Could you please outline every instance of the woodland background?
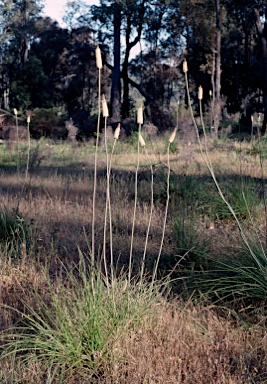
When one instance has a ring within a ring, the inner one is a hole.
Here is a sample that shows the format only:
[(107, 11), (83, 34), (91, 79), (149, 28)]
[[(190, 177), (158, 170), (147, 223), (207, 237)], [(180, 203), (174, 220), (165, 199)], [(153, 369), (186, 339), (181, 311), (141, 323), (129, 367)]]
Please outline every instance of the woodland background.
[[(193, 101), (197, 102), (197, 87), (202, 84), (204, 91), (204, 109), (216, 136), (223, 127), (231, 126), (231, 131), (236, 129), (245, 131), (251, 128), (251, 115), (262, 112), (261, 127), (262, 133), (266, 132), (267, 101), (267, 5), (265, 0), (154, 0), (101, 0), (99, 6), (90, 6), (81, 1), (69, 1), (63, 19), (68, 27), (64, 28), (50, 18), (41, 16), (43, 4), (42, 0), (4, 0), (0, 6), (0, 101), (3, 111), (0, 135), (6, 139), (4, 126), (8, 125), (8, 115), (5, 111), (19, 110), (22, 122), (29, 113), (33, 120), (31, 131), (33, 137), (47, 136), (66, 137), (65, 120), (71, 118), (81, 137), (92, 135), (96, 129), (97, 109), (97, 69), (95, 65), (95, 46), (100, 45), (104, 62), (102, 90), (109, 102), (111, 125), (121, 121), (128, 135), (135, 128), (130, 119), (135, 116), (137, 103), (144, 102), (146, 116), (160, 132), (175, 126), (175, 114), (177, 101), (185, 106), (185, 116), (188, 105), (182, 71), (182, 62), (186, 57), (189, 67), (190, 89)], [(186, 121), (186, 129), (191, 122)]]

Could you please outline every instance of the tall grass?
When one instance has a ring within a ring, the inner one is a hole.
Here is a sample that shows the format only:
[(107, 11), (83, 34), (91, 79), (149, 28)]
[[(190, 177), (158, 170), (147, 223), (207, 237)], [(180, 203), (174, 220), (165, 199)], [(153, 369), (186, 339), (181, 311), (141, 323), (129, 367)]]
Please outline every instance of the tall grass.
[(20, 145), (19, 136), (18, 119), (18, 112), (16, 108), (14, 108), (14, 112), (16, 128), (17, 142), (17, 172), (19, 176), (20, 166)]
[(152, 281), (153, 283), (157, 277), (157, 273), (163, 246), (165, 235), (168, 211), (170, 196), (170, 150), (170, 146), (173, 142), (175, 138), (177, 130), (177, 128), (175, 128), (169, 139), (168, 143), (167, 154), (167, 187), (166, 192), (167, 192), (165, 209), (165, 213), (164, 218), (163, 227), (160, 245), (158, 254), (154, 268), (153, 272)]
[(30, 116), (28, 116), (27, 119), (27, 129), (28, 143), (27, 158), (26, 171), (26, 175), (25, 176), (27, 181), (28, 177), (29, 170), (30, 156), (31, 146), (30, 129)]
[(130, 249), (129, 260), (129, 264), (128, 269), (129, 267), (128, 276), (128, 284), (130, 284), (132, 272), (132, 266), (134, 238), (135, 225), (138, 196), (138, 175), (140, 163), (140, 143), (141, 127), (143, 123), (143, 110), (142, 105), (140, 105), (137, 112), (138, 135), (137, 146), (137, 161), (135, 173), (135, 189), (134, 206), (132, 223), (131, 240)]

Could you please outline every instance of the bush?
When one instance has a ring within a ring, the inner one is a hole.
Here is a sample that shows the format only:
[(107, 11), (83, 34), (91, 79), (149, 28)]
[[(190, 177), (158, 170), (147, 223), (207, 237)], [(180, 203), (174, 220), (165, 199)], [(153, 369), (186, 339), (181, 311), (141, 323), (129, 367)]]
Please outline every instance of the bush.
[(64, 114), (57, 108), (55, 107), (47, 109), (41, 108), (35, 108), (32, 113), (32, 121), (30, 126), (31, 136), (38, 139), (41, 137), (47, 137), (55, 139), (66, 139), (68, 132), (65, 126), (65, 122), (67, 118), (66, 114)]

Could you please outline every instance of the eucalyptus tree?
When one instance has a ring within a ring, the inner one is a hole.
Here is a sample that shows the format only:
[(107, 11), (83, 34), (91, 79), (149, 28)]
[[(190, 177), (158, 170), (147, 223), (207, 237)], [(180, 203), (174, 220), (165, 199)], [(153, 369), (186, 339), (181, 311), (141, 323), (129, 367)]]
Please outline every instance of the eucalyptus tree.
[(2, 31), (1, 40), (4, 45), (7, 41), (9, 46), (15, 47), (12, 54), (16, 54), (15, 60), (22, 65), (27, 61), (31, 42), (33, 37), (37, 33), (36, 23), (41, 13), (43, 6), (43, 0), (12, 0), (14, 1), (5, 0), (0, 3), (0, 12), (2, 16)]
[[(107, 64), (112, 71), (111, 106), (113, 120), (119, 121), (121, 116), (124, 118), (130, 115), (131, 108), (130, 93), (130, 85), (136, 88), (145, 98), (148, 103), (157, 97), (154, 91), (150, 94), (139, 84), (129, 77), (129, 72), (133, 49), (137, 47), (140, 52), (144, 50), (147, 55), (147, 53), (153, 51), (155, 68), (159, 60), (163, 60), (163, 52), (161, 44), (165, 41), (165, 50), (170, 53), (170, 44), (175, 52), (174, 36), (180, 26), (180, 22), (175, 24), (174, 20), (180, 19), (179, 6), (179, 1), (169, 0), (157, 0), (153, 1), (145, 0), (102, 0), (99, 7), (92, 7), (93, 18), (98, 24), (98, 40), (108, 45), (112, 43), (111, 64), (108, 59), (108, 54), (106, 59)], [(173, 38), (172, 43), (168, 44), (167, 42), (171, 35)], [(134, 78), (140, 77), (136, 72)], [(158, 55), (159, 50), (161, 50), (161, 55)]]
[[(228, 90), (229, 100), (232, 100), (232, 95), (235, 95), (236, 110), (241, 105), (244, 115), (247, 116), (247, 124), (250, 125), (250, 113), (257, 110), (259, 112), (264, 111), (264, 118), (262, 124), (262, 133), (265, 133), (267, 120), (267, 4), (265, 0), (241, 0), (237, 2), (230, 0), (224, 0), (228, 17), (235, 25), (235, 29), (228, 23), (227, 28), (231, 37), (225, 43), (225, 55), (227, 55), (228, 63), (232, 63), (232, 70), (235, 74), (234, 80), (228, 71), (223, 84), (227, 84)], [(235, 39), (235, 43), (233, 45), (233, 39)], [(230, 89), (233, 91), (231, 96)]]
[(170, 109), (171, 101), (180, 99), (182, 91), (181, 86), (184, 87), (181, 83), (181, 73), (179, 68), (184, 56), (185, 45), (184, 32), (184, 22), (178, 1), (173, 1), (165, 2), (161, 1), (153, 4), (149, 11), (143, 34), (144, 47), (138, 56), (133, 59), (130, 66), (131, 75), (138, 79), (146, 93), (146, 104), (152, 103), (157, 103), (158, 109)]
[(225, 32), (223, 21), (225, 17), (225, 11), (220, 0), (200, 0), (196, 2), (189, 0), (182, 0), (181, 6), (182, 8), (182, 13), (185, 18), (187, 27), (186, 30), (186, 53), (191, 69), (191, 73), (198, 85), (202, 82), (206, 96), (209, 90), (212, 90), (212, 94), (213, 126), (215, 134), (218, 135), (218, 131), (222, 106), (221, 84), (222, 50), (222, 37)]
[[(149, 2), (145, 0), (101, 0), (99, 6), (92, 6), (92, 18), (96, 24), (98, 31), (98, 41), (103, 44), (110, 47), (107, 56), (111, 53), (112, 65), (107, 58), (106, 62), (112, 70), (111, 105), (112, 119), (119, 122), (121, 115), (124, 117), (129, 116), (130, 105), (129, 102), (129, 83), (128, 72), (130, 57), (132, 50), (141, 40), (144, 23), (145, 23), (147, 10), (150, 6)], [(123, 90), (123, 101), (121, 100), (122, 88)], [(121, 77), (123, 82), (123, 88), (121, 85)]]
[(37, 23), (40, 17), (43, 5), (42, 0), (15, 0), (11, 1), (7, 0), (3, 0), (0, 4), (1, 24), (1, 33), (0, 37), (1, 51), (1, 92), (9, 95), (12, 104), (12, 85), (16, 80), (19, 73), (26, 64), (29, 57), (30, 46), (34, 38), (38, 33)]

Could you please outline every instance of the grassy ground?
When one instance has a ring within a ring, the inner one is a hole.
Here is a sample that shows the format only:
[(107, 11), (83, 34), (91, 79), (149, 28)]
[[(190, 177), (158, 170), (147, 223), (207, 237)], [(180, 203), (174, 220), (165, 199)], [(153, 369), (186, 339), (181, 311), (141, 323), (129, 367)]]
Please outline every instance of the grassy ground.
[[(90, 259), (93, 187), (94, 144), (55, 143), (46, 141), (32, 144), (29, 173), (25, 179), (27, 154), (26, 148), (21, 147), (18, 173), (17, 148), (7, 150), (4, 145), (0, 149), (0, 190), (1, 196), (0, 215), (0, 267), (1, 339), (0, 382), (7, 383), (244, 383), (267, 383), (266, 308), (266, 258), (265, 143), (229, 140), (209, 140), (209, 155), (223, 193), (235, 211), (238, 223), (233, 217), (219, 195), (197, 145), (179, 141), (171, 147), (170, 162), (170, 198), (166, 229), (156, 282), (150, 280), (160, 247), (167, 195), (167, 138), (146, 138), (147, 153), (141, 150), (138, 177), (138, 194), (133, 245), (133, 277), (129, 283), (127, 270), (131, 245), (132, 227), (135, 198), (136, 140), (134, 136), (132, 140), (117, 143), (113, 157), (110, 184), (112, 219), (112, 243), (115, 268), (109, 285), (103, 265), (103, 239), (106, 198), (106, 163), (104, 147), (99, 148), (95, 232), (97, 270), (90, 269)], [(145, 246), (151, 206), (151, 164), (153, 168), (153, 199), (154, 203), (145, 264), (145, 279), (138, 279)], [(110, 239), (107, 235), (106, 244), (107, 265), (110, 257)]]

